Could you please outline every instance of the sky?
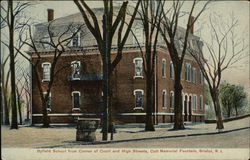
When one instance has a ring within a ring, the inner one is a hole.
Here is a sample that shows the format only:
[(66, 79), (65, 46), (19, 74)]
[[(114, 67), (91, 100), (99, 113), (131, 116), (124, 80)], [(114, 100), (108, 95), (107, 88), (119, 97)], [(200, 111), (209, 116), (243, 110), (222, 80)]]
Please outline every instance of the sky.
[[(200, 36), (202, 40), (207, 41), (211, 40), (209, 36), (210, 29), (208, 25), (208, 16), (212, 13), (217, 13), (221, 19), (227, 20), (232, 12), (233, 13), (239, 24), (237, 29), (236, 34), (246, 39), (246, 44), (249, 44), (249, 2), (245, 1), (217, 1), (219, 2), (214, 2), (209, 5), (208, 8), (201, 16), (194, 26), (195, 34)], [(55, 18), (57, 18), (65, 16), (79, 12), (75, 4), (71, 1), (37, 1), (38, 5), (34, 6), (27, 11), (27, 15), (30, 15), (37, 22), (47, 22), (47, 9), (49, 8), (54, 9), (55, 13)], [(250, 93), (249, 76), (249, 51), (246, 57), (238, 63), (237, 63), (236, 67), (232, 67), (227, 70), (223, 74), (223, 80), (226, 80), (232, 83), (244, 85), (249, 94)], [(92, 8), (102, 7), (103, 5), (102, 1), (86, 1)], [(184, 10), (188, 10), (192, 2), (188, 1), (185, 3)], [(182, 26), (187, 23), (186, 22), (184, 17), (180, 24)], [(202, 6), (204, 2), (197, 6), (198, 11), (201, 5)], [(197, 14), (195, 10), (194, 15)]]

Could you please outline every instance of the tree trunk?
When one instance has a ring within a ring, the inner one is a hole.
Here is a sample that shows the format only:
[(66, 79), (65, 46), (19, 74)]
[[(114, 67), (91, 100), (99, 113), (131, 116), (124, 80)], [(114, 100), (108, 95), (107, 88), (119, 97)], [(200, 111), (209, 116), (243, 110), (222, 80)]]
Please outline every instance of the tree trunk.
[(30, 104), (29, 106), (30, 102), (30, 97), (29, 99), (27, 94), (26, 93), (26, 97), (27, 105), (26, 103), (27, 111), (27, 116), (26, 118), (29, 122), (30, 118)]
[(152, 93), (153, 76), (149, 75), (146, 75), (146, 116), (145, 131), (155, 131), (155, 130), (152, 119), (152, 110), (153, 106)]
[(112, 133), (110, 132), (114, 131), (113, 128), (114, 127), (113, 124), (113, 118), (112, 114), (113, 114), (112, 110), (113, 104), (113, 86), (112, 88), (113, 80), (113, 75), (110, 70), (109, 74), (110, 73), (108, 77), (109, 77), (108, 80), (109, 78), (108, 96), (109, 94), (108, 99), (109, 97), (108, 103), (109, 101), (108, 106), (109, 107), (108, 110), (109, 110), (108, 115), (109, 116), (108, 119), (109, 120), (108, 125), (108, 133)]
[(218, 96), (219, 96), (218, 93), (218, 91), (212, 91), (212, 98), (214, 106), (215, 113), (217, 121), (217, 125), (216, 129), (220, 129), (218, 130), (224, 129), (223, 121), (222, 118), (221, 109)]
[(7, 95), (4, 95), (4, 116), (5, 114), (4, 119), (4, 123), (5, 125), (9, 125), (10, 124), (9, 119), (9, 109), (8, 105), (10, 105), (8, 102), (8, 100)]
[(236, 107), (235, 105), (236, 116), (237, 118), (238, 114), (237, 105)]
[(42, 101), (43, 110), (42, 108), (43, 114), (43, 127), (46, 128), (50, 127), (49, 117), (48, 116), (47, 109), (48, 95), (47, 97), (48, 92), (45, 96), (45, 98), (41, 97)]
[(22, 125), (22, 118), (21, 108), (21, 104), (20, 100), (21, 102), (20, 97), (18, 94), (18, 107), (19, 115), (19, 119), (20, 123), (18, 124)]
[(109, 115), (109, 106), (108, 108), (109, 100), (109, 92), (108, 94), (109, 86), (109, 78), (107, 72), (108, 72), (107, 59), (105, 58), (103, 58), (103, 110), (102, 114), (103, 112), (102, 119), (102, 140), (106, 141), (108, 137), (108, 129), (109, 125), (108, 121)]
[(174, 121), (174, 128), (172, 128), (176, 130), (179, 129), (185, 129), (183, 120), (182, 109), (182, 93), (181, 76), (181, 68), (179, 67), (183, 67), (181, 65), (177, 64), (176, 67), (173, 68), (177, 69), (174, 71), (175, 75), (174, 93), (174, 114), (175, 112)]
[(43, 127), (46, 128), (50, 127), (49, 123), (49, 119), (47, 113), (47, 104), (46, 104), (48, 96), (46, 95), (44, 99), (43, 95), (44, 97), (43, 93), (41, 81), (42, 81), (39, 74), (37, 64), (38, 66), (39, 62), (36, 62), (36, 65), (33, 66), (34, 72), (36, 73), (34, 73), (36, 77), (37, 81), (37, 86), (39, 90), (41, 102), (42, 102), (42, 106), (43, 120)]
[(231, 104), (227, 103), (228, 111), (228, 115), (227, 113), (228, 117), (231, 117), (231, 110), (230, 105)]
[(12, 117), (10, 129), (18, 129), (17, 114), (16, 94), (15, 74), (15, 63), (14, 46), (14, 23), (13, 6), (13, 2), (14, 1), (10, 0), (8, 6), (10, 10), (10, 19), (9, 34), (9, 44), (10, 62), (11, 80), (11, 89), (12, 113)]

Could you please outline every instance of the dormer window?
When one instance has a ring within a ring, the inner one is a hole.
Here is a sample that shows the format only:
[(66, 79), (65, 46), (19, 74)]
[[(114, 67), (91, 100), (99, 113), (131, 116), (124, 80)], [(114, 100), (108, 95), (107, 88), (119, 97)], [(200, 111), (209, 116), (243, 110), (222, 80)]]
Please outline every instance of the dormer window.
[(41, 41), (41, 43), (44, 49), (50, 49), (50, 38), (51, 37), (48, 36), (44, 37)]
[(73, 61), (72, 63), (71, 61), (72, 73), (72, 79), (75, 80), (80, 80), (80, 76), (81, 62), (79, 61)]
[(143, 43), (143, 28), (138, 26), (138, 28), (137, 26), (134, 30), (133, 44), (138, 44), (139, 41), (140, 44)]
[(71, 44), (72, 47), (79, 47), (80, 45), (80, 32), (77, 33), (72, 37)]

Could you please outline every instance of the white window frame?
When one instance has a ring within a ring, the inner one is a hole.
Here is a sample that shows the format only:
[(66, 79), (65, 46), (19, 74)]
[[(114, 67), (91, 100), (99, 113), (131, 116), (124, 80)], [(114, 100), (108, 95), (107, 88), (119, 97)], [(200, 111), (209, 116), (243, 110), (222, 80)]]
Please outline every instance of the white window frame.
[(50, 49), (51, 45), (50, 47), (50, 44), (46, 44), (51, 42), (49, 35), (48, 35), (46, 36), (43, 38), (42, 38), (41, 42), (44, 49)]
[[(73, 36), (72, 37), (71, 42), (71, 46), (74, 47), (80, 47), (81, 46), (80, 41), (81, 43), (81, 32), (80, 31), (78, 32)], [(78, 36), (77, 45), (75, 46), (73, 46), (73, 40), (74, 36)]]
[(197, 95), (195, 94), (193, 94), (192, 99), (192, 110), (197, 110)]
[[(170, 91), (170, 108), (174, 108), (174, 91)], [(171, 102), (172, 102), (172, 103), (171, 104)]]
[[(43, 73), (43, 77), (42, 82), (49, 81), (50, 81), (51, 75), (51, 63), (49, 62), (44, 62), (43, 64), (42, 62)], [(49, 77), (50, 78), (45, 79), (45, 70), (44, 66), (47, 65), (49, 66), (49, 75), (48, 73)]]
[[(143, 38), (144, 40), (143, 35), (144, 35), (143, 32), (143, 27), (141, 26), (136, 26), (133, 30), (134, 34), (133, 35), (133, 43), (134, 45), (138, 45), (139, 44), (137, 43), (142, 44), (143, 42)], [(137, 41), (138, 39), (138, 42)]]
[(71, 64), (72, 70), (73, 68), (72, 75), (72, 80), (80, 80), (80, 78), (74, 78), (75, 68), (74, 69), (74, 64), (78, 63), (80, 68), (79, 75), (80, 77), (81, 67), (81, 62), (79, 61), (72, 61)]
[(203, 95), (200, 95), (200, 110), (203, 110), (204, 104)]
[(195, 67), (193, 67), (192, 70), (192, 79), (193, 83), (196, 83), (197, 81), (197, 71)]
[(174, 66), (172, 61), (170, 61), (170, 79), (174, 79)]
[[(48, 108), (47, 106), (46, 110), (48, 111), (51, 111), (52, 102), (51, 93), (50, 91), (49, 95), (50, 101), (50, 107)], [(45, 96), (47, 93), (48, 92), (43, 92), (43, 95), (45, 99)], [(46, 101), (46, 103), (47, 103), (47, 102)]]
[[(133, 59), (134, 67), (134, 73), (135, 71), (134, 75), (134, 79), (137, 78), (143, 78), (143, 59), (139, 57)], [(141, 75), (137, 75), (136, 70), (136, 61), (139, 60), (141, 61)]]
[[(136, 102), (136, 92), (138, 92), (138, 91), (142, 93), (142, 98), (144, 94), (144, 91), (141, 89), (136, 89), (136, 91), (135, 89), (133, 93), (135, 97), (135, 104)], [(143, 105), (143, 97), (142, 100), (142, 106), (140, 107), (136, 107), (136, 103), (134, 109), (134, 110), (139, 109), (144, 110)]]
[[(162, 90), (162, 109), (167, 109), (167, 92), (166, 89), (164, 89)], [(166, 93), (164, 94), (164, 93)], [(164, 96), (163, 95), (164, 95)]]
[(192, 68), (190, 63), (186, 63), (185, 72), (185, 79), (186, 81), (191, 82), (191, 72)]
[[(81, 95), (81, 92), (79, 91), (72, 91), (71, 95), (72, 97), (72, 110), (82, 110), (80, 109), (81, 107), (81, 97), (80, 99)], [(73, 96), (75, 93), (79, 94), (79, 106), (80, 104), (79, 108), (75, 108), (74, 103), (74, 96)]]
[(164, 57), (162, 60), (162, 78), (166, 78), (166, 68), (167, 64), (166, 63), (166, 59)]

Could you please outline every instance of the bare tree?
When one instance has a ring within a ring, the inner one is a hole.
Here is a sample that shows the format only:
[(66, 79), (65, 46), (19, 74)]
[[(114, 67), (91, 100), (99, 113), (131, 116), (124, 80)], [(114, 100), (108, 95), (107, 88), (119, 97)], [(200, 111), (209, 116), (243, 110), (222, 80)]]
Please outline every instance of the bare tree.
[(160, 28), (162, 12), (163, 11), (160, 5), (163, 5), (164, 5), (165, 1), (161, 4), (161, 0), (157, 1), (157, 4), (155, 1), (149, 0), (144, 0), (146, 1), (141, 1), (140, 5), (140, 9), (138, 11), (138, 16), (136, 19), (142, 24), (140, 28), (143, 33), (143, 35), (145, 38), (144, 42), (143, 42), (137, 38), (136, 34), (132, 29), (131, 32), (136, 42), (140, 49), (140, 51), (143, 61), (143, 70), (145, 74), (146, 80), (146, 112), (145, 127), (145, 131), (153, 131), (155, 130), (152, 119), (152, 114), (154, 103), (154, 93), (153, 89), (155, 85), (154, 79), (156, 58), (157, 52), (157, 48), (158, 36), (160, 31), (159, 27)]
[(219, 88), (221, 81), (222, 76), (222, 72), (241, 60), (246, 54), (248, 46), (244, 42), (244, 40), (235, 33), (237, 29), (238, 22), (232, 14), (230, 23), (225, 23), (219, 15), (214, 14), (209, 16), (209, 25), (211, 29), (210, 33), (211, 43), (204, 43), (206, 48), (207, 54), (204, 53), (202, 49), (202, 44), (200, 44), (196, 50), (188, 48), (188, 52), (192, 55), (198, 64), (202, 72), (202, 73), (208, 84), (211, 97), (213, 102), (215, 113), (217, 120), (217, 129), (224, 129), (219, 98)]
[(22, 61), (21, 63), (20, 60), (18, 64), (16, 64), (16, 69), (17, 73), (16, 78), (16, 92), (17, 100), (18, 110), (19, 120), (19, 124), (22, 125), (23, 123), (22, 109), (23, 99), (25, 92), (25, 87), (26, 87), (25, 85), (26, 81), (25, 81), (23, 72), (23, 68), (22, 64), (25, 62)]
[[(199, 1), (200, 0), (193, 0), (190, 11), (187, 16), (188, 17), (188, 21), (186, 27), (184, 35), (180, 35), (180, 37), (177, 36), (178, 24), (180, 19), (183, 15), (181, 10), (185, 2), (183, 1), (178, 0), (171, 2), (173, 6), (169, 8), (163, 15), (163, 19), (162, 24), (160, 29), (161, 33), (161, 34), (168, 49), (174, 68), (174, 78), (175, 76), (174, 85), (174, 94), (175, 92), (174, 101), (175, 106), (174, 109), (174, 115), (175, 113), (174, 122), (174, 129), (182, 129), (186, 128), (184, 126), (182, 112), (182, 90), (183, 88), (181, 82), (181, 74), (184, 58), (187, 52), (186, 52), (188, 44), (188, 40), (190, 32), (190, 30), (193, 25), (204, 11), (207, 6), (209, 2), (209, 1), (205, 2), (205, 3), (197, 13), (196, 17), (194, 19), (193, 14), (195, 9)], [(178, 48), (176, 41), (180, 38), (182, 38), (182, 49)], [(163, 8), (164, 10), (164, 5)]]
[(2, 94), (3, 100), (1, 104), (3, 111), (3, 116), (4, 114), (3, 118), (4, 116), (3, 122), (5, 125), (9, 125), (10, 124), (9, 119), (9, 107), (10, 109), (9, 105), (11, 105), (7, 102), (9, 102), (8, 98), (9, 100), (9, 87), (8, 89), (9, 84), (10, 70), (9, 71), (6, 67), (9, 57), (9, 55), (3, 60), (4, 57), (1, 56), (1, 57), (3, 61), (2, 63), (1, 61), (1, 74), (2, 88), (1, 92)]
[(15, 74), (15, 42), (14, 44), (15, 36), (15, 31), (19, 29), (23, 26), (20, 21), (21, 17), (19, 20), (18, 16), (20, 16), (26, 8), (30, 6), (32, 4), (29, 2), (15, 2), (15, 4), (13, 4), (13, 0), (8, 0), (6, 5), (7, 7), (6, 8), (1, 5), (1, 10), (4, 14), (1, 14), (1, 27), (7, 27), (8, 31), (8, 40), (9, 40), (7, 44), (9, 50), (10, 58), (10, 64), (11, 84), (11, 93), (12, 117), (10, 129), (18, 129), (17, 114), (16, 94)]
[(27, 113), (26, 116), (26, 121), (28, 122), (30, 121), (31, 111), (31, 93), (32, 95), (31, 90), (31, 81), (30, 83), (31, 77), (30, 72), (30, 68), (25, 68), (27, 69), (22, 69), (22, 72), (24, 80), (24, 93), (26, 104)]
[[(40, 96), (42, 104), (43, 122), (43, 127), (48, 127), (50, 126), (50, 122), (47, 111), (48, 106), (50, 102), (50, 95), (53, 84), (56, 76), (65, 66), (63, 66), (60, 68), (57, 67), (57, 64), (62, 54), (66, 52), (66, 48), (71, 41), (74, 36), (78, 33), (83, 26), (84, 25), (76, 24), (72, 23), (63, 27), (63, 26), (59, 27), (66, 29), (58, 32), (54, 25), (52, 23), (56, 21), (50, 21), (47, 26), (45, 31), (45, 32), (49, 33), (48, 34), (49, 41), (48, 41), (42, 39), (37, 40), (33, 37), (32, 33), (32, 29), (30, 25), (26, 25), (28, 28), (28, 34), (24, 40), (22, 36), (19, 37), (23, 43), (31, 48), (30, 54), (34, 54), (38, 57), (34, 60), (30, 59), (27, 55), (20, 50), (17, 49), (18, 53), (20, 53), (25, 59), (29, 61), (32, 66), (33, 70), (33, 73), (35, 77)], [(46, 85), (46, 93), (44, 96), (44, 91), (42, 83), (42, 79), (38, 66), (41, 62), (42, 58), (42, 54), (40, 50), (39, 49), (38, 45), (47, 46), (53, 51), (53, 58), (51, 58), (50, 63), (51, 61), (50, 77), (49, 81)], [(27, 40), (27, 36), (29, 40), (28, 42)]]
[[(103, 14), (103, 36), (99, 25), (97, 17), (94, 12), (87, 4), (84, 0), (74, 0), (74, 2), (80, 11), (85, 22), (88, 28), (96, 40), (98, 48), (100, 52), (102, 58), (103, 66), (103, 103), (104, 101), (103, 108), (103, 117), (102, 134), (103, 132), (102, 140), (107, 140), (108, 128), (111, 128), (112, 120), (112, 86), (111, 84), (112, 74), (115, 68), (120, 61), (122, 57), (122, 51), (125, 44), (136, 15), (137, 10), (139, 6), (140, 0), (137, 3), (124, 35), (122, 33), (124, 29), (124, 26), (126, 18), (126, 13), (128, 1), (122, 3), (115, 20), (114, 19), (115, 14), (114, 13), (113, 0), (103, 0), (104, 7)], [(112, 62), (111, 57), (111, 50), (113, 38), (114, 36), (118, 36), (117, 41), (117, 52), (116, 56)], [(114, 34), (118, 31), (117, 35)]]

